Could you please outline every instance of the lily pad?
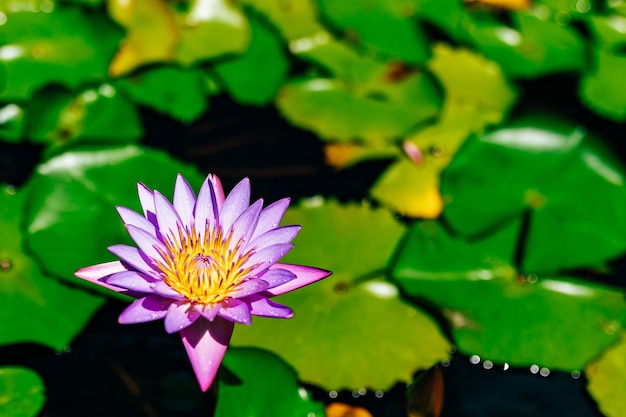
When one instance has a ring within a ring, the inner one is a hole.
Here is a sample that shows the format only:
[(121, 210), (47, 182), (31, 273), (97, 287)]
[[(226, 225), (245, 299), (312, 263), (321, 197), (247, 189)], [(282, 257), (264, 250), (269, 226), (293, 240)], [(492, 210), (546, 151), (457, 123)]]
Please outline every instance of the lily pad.
[(24, 110), (22, 106), (11, 102), (10, 104), (0, 105), (0, 138), (10, 142), (20, 142), (23, 136), (26, 124), (25, 119)]
[(76, 269), (90, 265), (115, 260), (114, 256), (107, 251), (108, 246), (119, 243), (132, 243), (115, 209), (116, 204), (140, 211), (135, 183), (142, 182), (152, 189), (157, 189), (165, 195), (171, 195), (177, 172), (181, 174), (198, 189), (203, 179), (196, 170), (177, 161), (163, 153), (135, 146), (123, 146), (86, 146), (68, 151), (38, 166), (37, 170), (32, 179), (28, 199), (26, 217), (28, 248), (50, 272), (77, 285), (84, 285), (94, 288), (98, 287), (75, 278), (73, 274)]
[(69, 5), (39, 12), (23, 11), (8, 14), (0, 32), (0, 91), (0, 100), (26, 100), (37, 90), (48, 84), (59, 83), (71, 88), (76, 88), (85, 83), (101, 80), (106, 77), (107, 67), (122, 35), (120, 31), (104, 14), (97, 11)]
[(242, 4), (251, 8), (263, 15), (277, 28), (284, 38), (288, 41), (308, 36), (323, 30), (323, 26), (318, 21), (318, 14), (316, 2), (313, 0), (284, 0), (280, 2), (261, 0), (242, 0)]
[(520, 222), (515, 222), (480, 240), (468, 242), (453, 237), (437, 222), (420, 222), (414, 224), (405, 245), (401, 250), (393, 270), (393, 275), (404, 290), (411, 296), (425, 299), (435, 304), (449, 321), (455, 342), (463, 353), (478, 355), (482, 358), (515, 366), (529, 366), (533, 364), (560, 370), (578, 370), (619, 338), (619, 332), (626, 324), (626, 305), (622, 291), (569, 277), (552, 274), (521, 276), (512, 265), (516, 250)]
[(283, 46), (279, 41), (273, 31), (266, 27), (264, 23), (252, 14), (249, 19), (251, 38), (248, 48), (244, 53), (224, 62), (216, 64), (214, 69), (224, 85), (226, 90), (239, 102), (244, 104), (263, 105), (270, 103), (274, 98), (279, 88), (285, 79), (289, 68), (289, 63), (283, 50)]
[(582, 80), (579, 91), (580, 98), (590, 109), (606, 117), (619, 122), (626, 120), (626, 87), (622, 81), (622, 76), (626, 68), (626, 55), (618, 55), (605, 50), (599, 49), (594, 52), (594, 68)]
[(149, 107), (174, 118), (186, 122), (190, 122), (201, 116), (207, 108), (207, 100), (204, 94), (204, 74), (198, 69), (186, 69), (173, 66), (159, 66), (142, 71), (120, 79), (115, 83), (116, 87), (129, 97), (135, 103)]
[(414, 370), (428, 367), (447, 357), (448, 343), (430, 317), (401, 299), (397, 288), (383, 279), (385, 269), (404, 228), (385, 210), (353, 205), (342, 206), (332, 201), (324, 202), (316, 197), (287, 212), (284, 224), (300, 224), (304, 227), (295, 241), (296, 248), (284, 258), (285, 262), (319, 266), (334, 271), (332, 276), (309, 287), (277, 297), (275, 301), (290, 306), (294, 311), (294, 318), (289, 320), (255, 319), (251, 327), (239, 327), (235, 332), (232, 344), (259, 346), (276, 352), (299, 371), (301, 379), (330, 389), (367, 387), (386, 388), (399, 380), (409, 381)]
[(313, 401), (307, 390), (298, 384), (297, 375), (294, 369), (273, 353), (264, 350), (253, 348), (230, 348), (225, 356), (219, 376), (218, 397), (217, 406), (215, 412), (215, 417), (271, 417), (275, 416), (288, 417), (324, 417), (323, 404)]
[(623, 168), (597, 138), (587, 133), (583, 127), (553, 116), (526, 116), (480, 137), (469, 138), (442, 175), (442, 193), (449, 202), (444, 209), (444, 217), (457, 232), (467, 236), (473, 236), (490, 231), (518, 217), (522, 212), (529, 211), (531, 216), (526, 245), (524, 251), (523, 269), (528, 272), (546, 272), (569, 268), (596, 266), (626, 251), (626, 213), (620, 208), (626, 206), (626, 192)]
[(596, 46), (606, 51), (616, 53), (618, 50), (626, 45), (626, 17), (616, 14), (606, 16), (600, 15), (590, 16), (589, 22), (589, 26), (594, 38)]
[(622, 394), (626, 389), (626, 340), (623, 334), (619, 342), (613, 346), (604, 351), (599, 358), (587, 366), (585, 373), (588, 379), (587, 390), (596, 401), (601, 412), (608, 417), (618, 417), (622, 415), (626, 405), (626, 401)]
[(45, 388), (43, 382), (37, 373), (26, 368), (16, 367), (0, 367), (0, 415), (10, 417), (36, 417), (44, 405), (45, 399)]
[(110, 84), (102, 84), (101, 86), (81, 91), (78, 95), (62, 89), (46, 89), (38, 91), (31, 101), (28, 114), (29, 120), (27, 131), (28, 137), (35, 142), (48, 143), (55, 146), (60, 146), (80, 141), (91, 140), (114, 142), (129, 142), (138, 140), (142, 133), (141, 121), (135, 107)]
[[(12, 187), (0, 186), (0, 233), (3, 237), (0, 243), (0, 322), (11, 324), (3, 326), (0, 336), (0, 345), (25, 342), (41, 343), (54, 349), (63, 350), (82, 329), (91, 317), (103, 303), (103, 299), (80, 290), (71, 288), (44, 275), (36, 263), (23, 249), (23, 234), (20, 228), (23, 224), (23, 217), (26, 194), (24, 190), (16, 191)], [(52, 245), (46, 249), (53, 257), (59, 253), (51, 248), (56, 247)], [(0, 410), (2, 410), (2, 395), (0, 395)]]

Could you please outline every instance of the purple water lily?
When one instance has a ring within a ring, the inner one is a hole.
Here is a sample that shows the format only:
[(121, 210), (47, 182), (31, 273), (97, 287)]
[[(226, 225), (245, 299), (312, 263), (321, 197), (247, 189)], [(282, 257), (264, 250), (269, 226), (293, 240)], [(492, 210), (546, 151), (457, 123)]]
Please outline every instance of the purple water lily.
[(262, 199), (250, 204), (250, 184), (247, 178), (238, 183), (226, 198), (220, 181), (215, 175), (209, 175), (201, 187), (197, 198), (187, 181), (179, 174), (175, 187), (173, 205), (157, 191), (152, 191), (139, 182), (137, 189), (144, 216), (125, 207), (118, 207), (118, 212), (137, 247), (116, 244), (108, 249), (121, 260), (78, 269), (76, 276), (137, 299), (119, 315), (119, 322), (125, 324), (151, 321), (163, 318), (167, 333), (179, 332), (202, 390), (206, 391), (212, 384), (231, 337), (235, 323), (250, 324), (252, 315), (290, 319), (293, 314), (290, 308), (272, 301), (272, 297), (291, 291), (326, 277), (331, 272), (311, 267), (277, 263), (293, 246), (291, 242), (301, 226), (278, 226), (289, 204), (289, 199), (282, 199), (264, 208)]

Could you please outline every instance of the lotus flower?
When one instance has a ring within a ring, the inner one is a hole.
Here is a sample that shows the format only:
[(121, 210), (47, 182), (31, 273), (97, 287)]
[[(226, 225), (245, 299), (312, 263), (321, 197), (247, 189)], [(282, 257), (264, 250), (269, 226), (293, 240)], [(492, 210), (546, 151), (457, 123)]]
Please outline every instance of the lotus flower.
[(179, 332), (201, 388), (205, 392), (213, 382), (230, 340), (235, 323), (250, 324), (252, 315), (290, 319), (293, 314), (290, 308), (272, 301), (272, 297), (291, 291), (326, 277), (331, 272), (311, 267), (277, 263), (293, 246), (290, 242), (300, 230), (300, 226), (278, 226), (289, 204), (289, 199), (282, 199), (262, 209), (263, 201), (259, 200), (250, 205), (250, 184), (247, 178), (238, 183), (226, 198), (221, 184), (217, 176), (209, 175), (201, 187), (197, 198), (187, 181), (179, 174), (176, 183), (172, 205), (159, 191), (152, 191), (139, 182), (137, 189), (144, 216), (125, 207), (117, 207), (118, 212), (137, 247), (116, 244), (108, 249), (121, 260), (78, 269), (75, 276), (136, 298), (119, 316), (119, 323), (128, 324), (164, 319), (165, 330), (169, 333)]

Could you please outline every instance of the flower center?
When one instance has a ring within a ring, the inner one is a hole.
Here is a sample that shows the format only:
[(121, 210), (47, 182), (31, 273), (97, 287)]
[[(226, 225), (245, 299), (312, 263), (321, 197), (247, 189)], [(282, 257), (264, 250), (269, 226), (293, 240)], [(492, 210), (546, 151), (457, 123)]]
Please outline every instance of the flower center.
[(225, 237), (222, 228), (211, 228), (207, 226), (203, 237), (192, 227), (190, 231), (179, 229), (177, 239), (172, 236), (166, 236), (164, 240), (167, 250), (162, 255), (164, 262), (156, 261), (163, 274), (163, 281), (181, 295), (193, 302), (210, 305), (221, 302), (245, 280), (246, 276), (253, 267), (243, 268), (244, 264), (251, 255), (253, 251), (242, 253), (240, 249), (240, 241), (230, 250), (232, 233)]

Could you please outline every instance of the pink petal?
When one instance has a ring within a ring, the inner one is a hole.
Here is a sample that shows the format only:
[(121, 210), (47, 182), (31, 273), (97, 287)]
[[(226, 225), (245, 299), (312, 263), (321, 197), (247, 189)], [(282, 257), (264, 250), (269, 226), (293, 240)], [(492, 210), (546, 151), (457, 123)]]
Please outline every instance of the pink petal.
[(277, 228), (284, 214), (288, 207), (290, 202), (290, 198), (285, 198), (280, 200), (279, 200), (268, 206), (261, 212), (258, 224), (254, 234), (253, 239), (272, 229)]
[(247, 298), (251, 307), (250, 312), (252, 315), (278, 318), (291, 318), (293, 314), (292, 310), (288, 307), (270, 300), (265, 297), (258, 295), (253, 295)]
[(269, 269), (262, 275), (258, 278), (268, 283), (267, 289), (271, 289), (296, 279), (296, 275), (289, 271), (282, 269)]
[(229, 230), (235, 220), (250, 206), (250, 183), (248, 178), (244, 178), (235, 186), (226, 198), (223, 205), (220, 210), (220, 223), (225, 231)]
[(82, 268), (75, 272), (75, 276), (113, 291), (118, 292), (126, 291), (125, 289), (108, 284), (101, 279), (116, 273), (127, 271), (127, 268), (119, 261), (110, 262)]
[(207, 177), (200, 190), (198, 196), (194, 209), (194, 222), (196, 230), (202, 238), (204, 236), (205, 228), (209, 225), (214, 226), (219, 215), (217, 198), (213, 182)]
[(185, 228), (189, 230), (194, 221), (193, 212), (196, 200), (195, 195), (190, 185), (182, 175), (178, 174), (175, 186), (173, 201), (173, 205), (181, 220)]
[(260, 249), (269, 246), (280, 243), (290, 243), (295, 237), (301, 228), (301, 226), (291, 225), (293, 226), (286, 226), (273, 229), (257, 237), (250, 243), (249, 248), (255, 248)]
[(155, 295), (149, 295), (149, 296), (142, 298), (136, 300), (127, 307), (119, 316), (118, 321), (121, 324), (131, 324), (152, 321), (160, 319), (166, 316), (169, 307), (172, 303), (172, 301)]
[(230, 250), (234, 250), (237, 245), (240, 241), (244, 244), (249, 241), (253, 233), (259, 218), (259, 214), (261, 210), (263, 201), (262, 200), (258, 200), (248, 208), (236, 219), (232, 226), (232, 235), (229, 247)]
[(161, 253), (166, 253), (166, 249), (162, 243), (153, 235), (143, 230), (128, 224), (127, 229), (131, 237), (144, 254), (153, 259), (158, 260), (163, 260)]
[(132, 225), (140, 229), (142, 229), (155, 235), (156, 226), (138, 213), (130, 209), (121, 206), (117, 206), (116, 208), (123, 222), (127, 225)]
[(153, 265), (151, 260), (142, 252), (138, 249), (134, 247), (121, 244), (109, 246), (108, 250), (119, 258), (125, 263), (134, 268), (142, 272), (157, 278), (159, 277), (159, 271), (157, 267)]
[(152, 293), (151, 285), (155, 280), (155, 279), (134, 271), (124, 271), (111, 275), (105, 279), (107, 284), (133, 291), (144, 293)]
[(289, 271), (296, 275), (296, 279), (290, 281), (269, 290), (266, 292), (274, 296), (286, 293), (315, 282), (328, 276), (332, 273), (322, 269), (298, 265), (276, 263), (270, 268), (281, 269)]
[(218, 317), (212, 322), (203, 319), (197, 320), (194, 324), (180, 331), (181, 337), (198, 381), (201, 387), (202, 391), (208, 390), (215, 378), (231, 337), (234, 326), (234, 323)]
[(139, 198), (145, 217), (151, 222), (155, 213), (154, 200), (154, 193), (143, 184), (138, 182), (138, 194)]
[(221, 308), (221, 304), (214, 304), (212, 305), (204, 305), (201, 307), (196, 307), (196, 308), (201, 315), (205, 318), (210, 321), (213, 321), (217, 315), (217, 314)]
[(200, 317), (200, 313), (190, 306), (188, 302), (179, 304), (175, 303), (171, 304), (165, 317), (164, 323), (166, 332), (169, 333), (173, 333), (181, 330), (191, 325)]
[(210, 174), (206, 177), (212, 184), (217, 204), (217, 208), (219, 209), (223, 206), (225, 199), (223, 187), (219, 178), (216, 175)]
[(256, 275), (276, 262), (294, 247), (292, 244), (278, 244), (270, 246), (261, 249), (255, 253), (244, 263), (243, 268), (253, 267), (249, 274), (251, 276)]
[(162, 194), (155, 190), (154, 194), (154, 198), (158, 228), (163, 236), (168, 236), (171, 242), (180, 242), (179, 229), (182, 225), (182, 222), (176, 211), (172, 205)]
[(233, 290), (230, 294), (231, 297), (238, 298), (243, 297), (263, 291), (269, 288), (269, 283), (261, 279), (251, 279), (253, 280), (246, 281), (240, 284), (234, 292)]
[(222, 308), (218, 311), (218, 315), (228, 320), (248, 325), (251, 323), (250, 311), (248, 305), (244, 302), (237, 299), (229, 299), (222, 301), (221, 306)]

